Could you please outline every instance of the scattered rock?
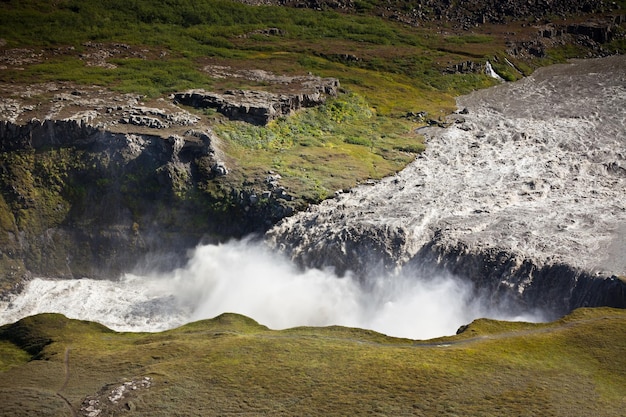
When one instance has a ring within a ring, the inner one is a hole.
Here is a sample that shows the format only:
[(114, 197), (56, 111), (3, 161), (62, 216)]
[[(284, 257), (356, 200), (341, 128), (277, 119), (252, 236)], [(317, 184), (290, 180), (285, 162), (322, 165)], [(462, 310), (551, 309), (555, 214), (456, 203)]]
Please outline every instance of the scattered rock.
[(78, 414), (85, 417), (95, 417), (112, 415), (120, 412), (137, 410), (135, 399), (144, 391), (151, 388), (155, 381), (150, 377), (147, 376), (142, 378), (137, 378), (121, 383), (108, 385), (102, 388), (97, 394), (87, 397), (83, 400)]
[(246, 34), (240, 36), (243, 38), (246, 38), (250, 36), (256, 35), (271, 36), (284, 36), (285, 32), (281, 29), (273, 27), (270, 28), (262, 29), (255, 30)]

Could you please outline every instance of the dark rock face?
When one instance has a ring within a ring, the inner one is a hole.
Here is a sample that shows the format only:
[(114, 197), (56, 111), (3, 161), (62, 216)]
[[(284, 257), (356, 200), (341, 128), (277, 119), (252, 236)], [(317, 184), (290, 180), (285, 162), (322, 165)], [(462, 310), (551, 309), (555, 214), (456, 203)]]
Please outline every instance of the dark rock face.
[(261, 91), (237, 90), (229, 90), (223, 93), (215, 93), (202, 90), (193, 90), (175, 94), (174, 99), (181, 104), (199, 108), (211, 108), (215, 109), (232, 120), (239, 120), (258, 125), (263, 125), (279, 117), (288, 115), (302, 108), (311, 107), (323, 104), (328, 96), (336, 96), (339, 85), (337, 79), (320, 79), (320, 84), (312, 83), (308, 88), (301, 92), (292, 94), (278, 94)]
[(606, 43), (612, 40), (614, 33), (613, 25), (600, 22), (587, 22), (567, 26), (567, 33), (586, 36), (592, 40), (599, 43)]
[(19, 283), (31, 273), (42, 276), (71, 277), (112, 277), (137, 265), (145, 255), (151, 254), (151, 265), (167, 269), (178, 266), (185, 258), (185, 251), (204, 240), (209, 242), (267, 229), (271, 224), (287, 214), (278, 199), (268, 199), (265, 205), (257, 204), (253, 210), (244, 210), (245, 203), (234, 197), (230, 189), (219, 191), (219, 178), (229, 173), (211, 131), (190, 130), (182, 135), (161, 136), (146, 134), (116, 133), (71, 120), (35, 121), (22, 125), (0, 121), (0, 222), (0, 270), (8, 270), (0, 281), (0, 292), (19, 288)]
[(626, 308), (626, 284), (617, 277), (597, 277), (581, 270), (565, 264), (554, 264), (538, 266), (528, 259), (522, 259), (504, 251), (496, 250), (475, 251), (462, 244), (455, 247), (447, 247), (434, 241), (421, 249), (406, 266), (423, 274), (444, 272), (457, 276), (463, 276), (473, 283), (476, 293), (487, 299), (495, 306), (505, 306), (509, 312), (522, 312), (537, 308), (551, 315), (550, 319), (556, 319), (580, 307), (608, 306), (618, 308)]
[[(113, 277), (138, 265), (149, 253), (151, 265), (167, 270), (176, 267), (186, 260), (186, 251), (201, 242), (210, 243), (265, 231), (282, 218), (291, 214), (299, 204), (276, 180), (266, 184), (260, 179), (232, 180), (226, 156), (220, 151), (219, 140), (200, 118), (161, 98), (145, 104), (137, 96), (113, 94), (94, 87), (75, 88), (68, 84), (49, 84), (21, 87), (19, 99), (9, 99), (0, 106), (0, 294), (17, 291), (31, 275), (63, 277)], [(198, 107), (213, 107), (234, 119), (261, 124), (306, 107), (318, 105), (337, 93), (339, 81), (311, 76), (282, 76), (259, 70), (248, 70), (232, 75), (271, 84), (277, 93), (234, 90), (223, 94), (194, 91), (175, 95), (179, 102)], [(52, 98), (35, 109), (21, 100), (34, 94)], [(3, 91), (12, 91), (12, 85), (2, 84)], [(226, 70), (221, 67), (209, 69), (214, 72)]]

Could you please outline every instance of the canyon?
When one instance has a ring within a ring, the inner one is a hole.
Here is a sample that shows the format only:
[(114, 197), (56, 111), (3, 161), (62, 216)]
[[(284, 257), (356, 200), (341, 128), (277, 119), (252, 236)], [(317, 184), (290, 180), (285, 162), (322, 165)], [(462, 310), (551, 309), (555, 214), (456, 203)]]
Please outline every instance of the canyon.
[[(180, 137), (106, 132), (76, 120), (32, 122), (21, 127), (3, 122), (4, 147), (48, 149), (70, 144), (78, 156), (90, 155), (90, 166), (80, 168), (82, 183), (88, 184), (81, 175), (100, 165), (100, 178), (111, 179), (106, 187), (87, 191), (83, 211), (69, 210), (70, 218), (82, 219), (45, 230), (42, 255), (34, 266), (47, 275), (66, 280), (26, 279), (19, 281), (20, 294), (3, 303), (5, 320), (13, 321), (37, 312), (58, 311), (72, 317), (99, 321), (119, 330), (158, 331), (231, 310), (254, 317), (275, 328), (336, 324), (368, 328), (402, 337), (428, 338), (451, 333), (477, 317), (534, 321), (555, 320), (578, 308), (594, 306), (626, 307), (624, 224), (626, 220), (624, 130), (624, 58), (619, 56), (552, 66), (516, 83), (507, 83), (458, 98), (459, 110), (444, 122), (418, 129), (428, 137), (428, 149), (396, 175), (336, 193), (332, 198), (293, 215), (279, 214), (263, 237), (225, 244), (204, 240), (208, 229), (189, 229), (189, 214), (201, 206), (175, 199), (177, 189), (230, 175), (216, 135), (190, 130)], [(208, 225), (221, 225), (223, 231), (243, 223), (230, 211), (223, 217), (209, 218)], [(131, 188), (135, 203), (128, 206), (129, 178), (142, 171), (141, 187)], [(75, 245), (83, 245), (84, 276), (105, 280), (80, 279)], [(148, 202), (157, 195), (170, 200), (171, 206), (154, 208)], [(423, 328), (426, 316), (440, 318), (438, 328)], [(175, 209), (177, 220), (163, 224), (161, 216)], [(28, 206), (30, 200), (16, 192), (15, 201)], [(158, 173), (154, 191), (145, 187)], [(275, 202), (288, 201), (276, 194)], [(439, 300), (436, 308), (428, 298)]]

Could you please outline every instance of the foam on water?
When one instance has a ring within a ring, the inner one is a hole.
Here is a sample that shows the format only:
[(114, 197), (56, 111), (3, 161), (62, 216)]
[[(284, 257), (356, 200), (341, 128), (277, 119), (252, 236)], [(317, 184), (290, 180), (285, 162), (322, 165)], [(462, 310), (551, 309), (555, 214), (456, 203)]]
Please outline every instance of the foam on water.
[(344, 231), (365, 231), (377, 236), (376, 243), (400, 264), (412, 258), (426, 245), (436, 239), (441, 246), (461, 245), (477, 252), (487, 249), (505, 252), (530, 261), (537, 266), (561, 263), (603, 276), (626, 275), (626, 114), (626, 56), (617, 56), (599, 60), (584, 61), (542, 69), (532, 76), (515, 83), (506, 83), (459, 98), (459, 108), (468, 108), (468, 113), (452, 116), (452, 127), (427, 129), (427, 150), (403, 171), (372, 186), (361, 186), (286, 220), (269, 232), (277, 247), (285, 245), (299, 259), (325, 258), (324, 248), (341, 245), (351, 238)]

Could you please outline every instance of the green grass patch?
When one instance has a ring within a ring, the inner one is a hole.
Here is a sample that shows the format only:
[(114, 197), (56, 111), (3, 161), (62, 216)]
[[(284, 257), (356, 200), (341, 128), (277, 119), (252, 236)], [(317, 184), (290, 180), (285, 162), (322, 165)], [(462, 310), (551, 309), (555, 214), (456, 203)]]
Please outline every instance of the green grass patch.
[(479, 34), (468, 34), (470, 35), (450, 36), (445, 37), (445, 42), (449, 42), (447, 43), (462, 45), (470, 43), (476, 44), (485, 43), (490, 43), (494, 40), (492, 36)]
[(228, 153), (234, 157), (235, 163), (251, 168), (259, 177), (264, 177), (263, 172), (272, 169), (281, 175), (289, 186), (290, 192), (303, 196), (306, 201), (315, 202), (332, 195), (336, 190), (352, 187), (356, 184), (355, 178), (379, 178), (397, 171), (424, 149), (422, 138), (412, 133), (410, 123), (376, 115), (361, 96), (354, 94), (344, 94), (315, 109), (305, 109), (289, 117), (276, 120), (265, 126), (254, 126), (241, 122), (223, 122), (215, 126), (216, 133), (227, 142)]
[[(65, 381), (65, 351), (69, 348), (69, 379), (62, 393), (76, 409), (85, 397), (102, 391), (107, 396), (113, 387), (131, 379), (150, 377), (153, 382), (150, 388), (137, 390), (123, 399), (119, 405), (132, 408), (128, 415), (221, 415), (233, 412), (251, 414), (444, 415), (588, 415), (621, 416), (624, 405), (623, 387), (626, 382), (626, 342), (623, 335), (626, 330), (626, 311), (606, 308), (580, 310), (560, 321), (544, 324), (514, 323), (480, 320), (473, 323), (461, 335), (429, 341), (417, 341), (393, 338), (371, 331), (333, 326), (322, 328), (303, 327), (279, 331), (271, 330), (249, 318), (229, 313), (161, 333), (116, 333), (98, 325), (66, 319), (58, 315), (40, 315), (0, 329), (0, 349), (19, 357), (0, 373), (0, 411), (19, 416), (45, 408), (51, 415), (68, 413), (66, 404), (50, 400)], [(49, 341), (39, 349), (39, 360), (23, 361), (29, 355), (22, 350), (37, 340)], [(15, 331), (23, 337), (16, 343)]]
[(0, 373), (14, 367), (22, 365), (29, 361), (31, 357), (28, 353), (16, 346), (12, 343), (8, 341), (0, 341)]

